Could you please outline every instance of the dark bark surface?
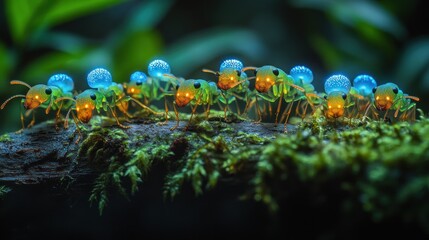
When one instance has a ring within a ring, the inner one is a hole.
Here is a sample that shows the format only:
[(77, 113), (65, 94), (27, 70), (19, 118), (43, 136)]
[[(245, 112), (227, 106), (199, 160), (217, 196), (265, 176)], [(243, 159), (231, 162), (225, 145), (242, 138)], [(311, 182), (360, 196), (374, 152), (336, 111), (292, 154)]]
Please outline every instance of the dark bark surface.
[[(47, 181), (58, 180), (64, 177), (69, 177), (75, 179), (82, 177), (93, 175), (98, 171), (85, 160), (85, 156), (78, 156), (79, 147), (86, 137), (85, 134), (78, 144), (74, 143), (77, 137), (74, 126), (66, 130), (62, 129), (56, 131), (52, 122), (43, 122), (29, 129), (25, 129), (22, 133), (9, 133), (10, 140), (0, 142), (0, 183), (15, 184), (39, 184)], [(157, 123), (147, 123), (138, 121), (127, 124), (131, 127), (123, 131), (132, 138), (135, 135), (144, 135), (149, 137), (145, 141), (151, 141), (161, 137), (166, 137), (175, 132), (169, 129), (176, 123), (173, 120), (163, 126)], [(251, 122), (240, 122), (238, 123), (229, 123), (228, 126), (232, 127), (236, 130), (248, 133), (256, 133), (261, 136), (268, 136), (283, 133), (283, 125), (274, 126), (273, 124), (267, 123), (256, 124)], [(227, 135), (228, 133), (220, 133), (221, 127), (215, 126), (213, 135), (223, 134)], [(181, 122), (179, 128), (174, 131), (183, 131), (187, 122)], [(117, 128), (117, 126), (106, 126), (103, 128)], [(197, 131), (190, 127), (189, 131)], [(93, 131), (99, 131), (99, 128)]]

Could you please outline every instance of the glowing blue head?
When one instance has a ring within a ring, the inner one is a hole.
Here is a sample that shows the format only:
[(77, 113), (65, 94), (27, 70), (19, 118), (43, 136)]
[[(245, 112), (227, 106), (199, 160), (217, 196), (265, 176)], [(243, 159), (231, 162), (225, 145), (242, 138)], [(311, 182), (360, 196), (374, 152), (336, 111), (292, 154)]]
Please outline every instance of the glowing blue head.
[(324, 85), (325, 91), (328, 95), (333, 92), (341, 92), (347, 94), (351, 88), (351, 84), (348, 78), (343, 75), (333, 75), (326, 80)]
[(135, 84), (139, 85), (143, 84), (147, 82), (147, 75), (145, 73), (138, 71), (135, 72), (130, 75), (130, 83), (137, 83)]
[(88, 85), (92, 88), (108, 88), (112, 83), (112, 77), (109, 71), (105, 69), (101, 68), (96, 68), (89, 73), (87, 77), (87, 81)]
[(364, 96), (369, 96), (374, 93), (372, 93), (372, 91), (373, 88), (377, 87), (377, 84), (374, 78), (368, 75), (360, 75), (356, 77), (353, 82), (353, 86), (358, 90), (359, 94), (363, 95)]
[(149, 63), (148, 68), (148, 73), (150, 77), (157, 78), (162, 78), (163, 76), (163, 74), (169, 74), (172, 72), (168, 63), (162, 60), (158, 59), (155, 60)]
[(224, 69), (231, 68), (235, 70), (241, 71), (243, 68), (244, 67), (242, 62), (236, 59), (228, 59), (224, 61), (223, 61), (220, 66), (219, 70), (221, 73)]
[(48, 86), (55, 86), (59, 88), (64, 92), (71, 92), (74, 88), (74, 83), (71, 77), (65, 74), (55, 74), (50, 77), (47, 83)]
[(304, 66), (295, 66), (290, 70), (290, 74), (294, 79), (296, 81), (300, 80), (303, 82), (301, 83), (307, 84), (311, 83), (313, 80), (313, 75), (312, 71), (308, 68)]

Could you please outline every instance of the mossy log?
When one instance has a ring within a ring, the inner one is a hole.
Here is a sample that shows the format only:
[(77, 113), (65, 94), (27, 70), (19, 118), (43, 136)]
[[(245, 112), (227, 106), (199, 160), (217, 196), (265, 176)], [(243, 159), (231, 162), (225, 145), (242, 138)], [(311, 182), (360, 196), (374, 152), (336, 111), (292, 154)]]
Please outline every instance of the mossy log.
[[(97, 119), (83, 131), (83, 137), (77, 145), (73, 128), (56, 131), (52, 122), (44, 122), (19, 134), (5, 134), (0, 139), (0, 186), (12, 187), (22, 185), (65, 182), (67, 186), (77, 184), (89, 186), (91, 192), (89, 198), (98, 205), (100, 212), (105, 208), (109, 194), (113, 189), (128, 198), (146, 185), (142, 182), (153, 173), (154, 165), (163, 166), (162, 176), (157, 176), (162, 183), (161, 190), (166, 198), (176, 198), (184, 189), (191, 190), (198, 196), (211, 190), (235, 185), (239, 199), (264, 203), (268, 210), (284, 214), (290, 223), (303, 212), (328, 206), (329, 216), (319, 216), (320, 221), (326, 217), (339, 224), (348, 219), (341, 227), (348, 231), (360, 232), (360, 226), (371, 224), (371, 230), (382, 224), (385, 228), (403, 231), (413, 228), (419, 237), (429, 233), (429, 183), (429, 119), (423, 116), (414, 123), (405, 122), (387, 123), (382, 121), (347, 119), (331, 122), (321, 117), (306, 119), (298, 124), (288, 126), (288, 132), (284, 133), (283, 125), (274, 126), (271, 122), (258, 124), (237, 119), (232, 122), (222, 122), (219, 117), (206, 121), (196, 118), (187, 131), (183, 131), (186, 121), (175, 131), (170, 131), (175, 121), (162, 124), (157, 120), (137, 120), (127, 123), (129, 129), (118, 128), (107, 119)], [(287, 212), (297, 213), (290, 217)]]
[[(130, 148), (146, 145), (157, 145), (164, 138), (163, 144), (170, 144), (173, 149), (175, 139), (172, 135), (182, 137), (197, 132), (208, 134), (212, 137), (220, 134), (231, 137), (236, 136), (238, 132), (244, 132), (248, 134), (255, 134), (272, 138), (277, 134), (281, 134), (284, 130), (282, 125), (275, 126), (271, 123), (262, 123), (258, 124), (248, 121), (232, 123), (225, 123), (219, 122), (214, 124), (205, 122), (194, 127), (190, 127), (188, 131), (184, 131), (184, 127), (188, 122), (182, 121), (179, 128), (174, 131), (169, 130), (175, 125), (175, 120), (167, 123), (135, 121), (126, 125), (131, 128), (121, 129), (114, 125), (93, 128), (89, 127), (87, 131), (83, 131), (83, 137), (79, 142), (75, 143), (78, 136), (74, 125), (67, 129), (56, 130), (52, 121), (46, 121), (24, 131), (20, 133), (11, 133), (3, 135), (0, 140), (0, 183), (7, 184), (37, 184), (49, 181), (58, 181), (65, 178), (72, 178), (78, 180), (85, 177), (92, 177), (102, 171), (99, 165), (103, 166), (103, 159), (98, 159), (100, 164), (94, 164), (93, 160), (95, 151), (82, 153), (82, 148), (93, 150), (94, 146), (100, 145), (99, 141), (103, 141), (103, 146), (98, 146), (97, 151), (107, 158), (116, 155), (120, 158), (124, 157), (124, 146), (121, 141), (125, 141), (124, 135), (128, 135), (125, 140), (134, 139), (139, 141), (130, 143)], [(122, 159), (126, 163), (130, 159)], [(116, 134), (109, 134), (109, 130)], [(92, 139), (87, 139), (89, 134)], [(93, 138), (97, 135), (101, 138)]]

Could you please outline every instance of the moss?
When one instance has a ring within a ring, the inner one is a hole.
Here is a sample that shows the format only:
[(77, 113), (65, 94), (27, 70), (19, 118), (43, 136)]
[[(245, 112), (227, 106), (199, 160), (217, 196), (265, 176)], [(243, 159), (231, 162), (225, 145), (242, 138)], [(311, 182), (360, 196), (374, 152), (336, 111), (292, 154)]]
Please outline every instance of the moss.
[(11, 191), (12, 190), (8, 187), (1, 185), (0, 186), (0, 199), (4, 197), (5, 195)]
[(9, 142), (12, 142), (12, 139), (9, 134), (6, 133), (6, 134), (1, 135), (0, 138), (0, 142), (7, 142), (5, 143)]
[[(315, 196), (323, 196), (331, 192), (341, 195), (338, 201), (344, 214), (352, 215), (361, 212), (372, 217), (373, 221), (381, 221), (392, 216), (397, 216), (417, 223), (429, 229), (429, 206), (424, 199), (429, 197), (428, 183), (429, 179), (429, 120), (423, 117), (415, 123), (401, 122), (391, 124), (378, 121), (345, 118), (334, 121), (328, 121), (322, 116), (297, 120), (296, 131), (283, 134), (261, 135), (240, 130), (233, 124), (223, 122), (223, 112), (216, 112), (206, 121), (203, 115), (197, 116), (187, 132), (177, 131), (157, 136), (145, 132), (135, 135), (129, 135), (124, 130), (113, 127), (92, 128), (82, 142), (79, 152), (79, 159), (85, 158), (98, 167), (101, 173), (95, 182), (90, 201), (97, 203), (101, 214), (107, 203), (112, 186), (127, 198), (138, 190), (154, 164), (163, 164), (168, 170), (164, 185), (164, 196), (172, 199), (179, 194), (185, 184), (190, 185), (197, 196), (218, 186), (220, 181), (232, 181), (243, 186), (240, 199), (252, 199), (266, 204), (271, 211), (276, 212), (296, 192), (305, 190)], [(190, 117), (181, 115), (183, 119)]]

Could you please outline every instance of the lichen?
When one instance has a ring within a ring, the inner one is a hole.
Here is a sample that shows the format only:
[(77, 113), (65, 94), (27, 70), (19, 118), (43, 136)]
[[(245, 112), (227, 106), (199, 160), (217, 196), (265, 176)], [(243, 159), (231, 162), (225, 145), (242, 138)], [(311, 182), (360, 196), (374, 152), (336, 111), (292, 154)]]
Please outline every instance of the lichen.
[(8, 133), (1, 135), (0, 138), (0, 142), (11, 142), (12, 140), (12, 139)]

